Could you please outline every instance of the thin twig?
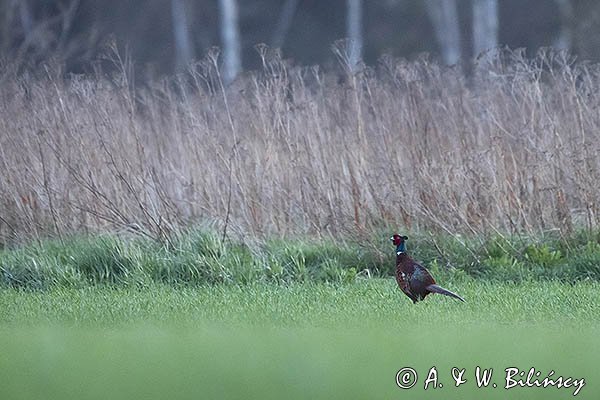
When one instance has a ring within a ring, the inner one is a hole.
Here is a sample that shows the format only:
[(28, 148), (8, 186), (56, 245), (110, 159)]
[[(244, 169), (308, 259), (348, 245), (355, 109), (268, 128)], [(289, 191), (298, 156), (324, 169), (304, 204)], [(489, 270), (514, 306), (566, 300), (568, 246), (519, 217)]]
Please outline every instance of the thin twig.
[(232, 193), (232, 189), (233, 159), (235, 155), (235, 149), (239, 142), (238, 140), (232, 147), (228, 161), (228, 167), (229, 171), (228, 178), (228, 196), (226, 212), (225, 221), (222, 234), (221, 241), (221, 247), (223, 247), (226, 238), (228, 225), (230, 217), (231, 205)]

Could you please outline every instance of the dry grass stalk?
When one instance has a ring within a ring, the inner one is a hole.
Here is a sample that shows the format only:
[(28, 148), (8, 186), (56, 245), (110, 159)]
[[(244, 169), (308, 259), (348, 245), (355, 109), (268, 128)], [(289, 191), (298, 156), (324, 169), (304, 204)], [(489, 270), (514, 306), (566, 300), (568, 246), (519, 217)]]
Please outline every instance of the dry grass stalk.
[(384, 225), (458, 233), (529, 232), (556, 228), (569, 231), (574, 226), (596, 227), (599, 221), (600, 141), (600, 67), (575, 63), (562, 54), (542, 53), (531, 61), (516, 53), (488, 57), (474, 66), (473, 77), (468, 81), (460, 70), (444, 68), (425, 59), (409, 62), (384, 59), (376, 69), (364, 69), (347, 79), (312, 68), (291, 68), (263, 48), (264, 71), (246, 75), (227, 88), (221, 88), (212, 60), (199, 64), (189, 75), (133, 91), (125, 73), (117, 79), (71, 77), (65, 81), (49, 73), (43, 78), (22, 75), (2, 78), (0, 97), (0, 241), (9, 242), (48, 235), (128, 228), (165, 241), (174, 229), (206, 221), (229, 222), (233, 226), (259, 235), (300, 233), (329, 234), (347, 230), (362, 231)]

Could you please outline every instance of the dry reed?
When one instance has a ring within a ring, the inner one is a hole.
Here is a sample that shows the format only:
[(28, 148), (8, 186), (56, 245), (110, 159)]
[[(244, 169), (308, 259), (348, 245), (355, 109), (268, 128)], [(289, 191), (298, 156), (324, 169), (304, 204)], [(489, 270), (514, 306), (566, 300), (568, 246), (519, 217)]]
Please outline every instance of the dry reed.
[(592, 228), (599, 223), (600, 175), (600, 66), (574, 62), (564, 54), (543, 52), (531, 60), (518, 53), (493, 54), (476, 61), (468, 78), (459, 68), (445, 68), (425, 59), (409, 62), (384, 58), (376, 68), (367, 68), (353, 75), (325, 73), (317, 68), (291, 67), (263, 48), (264, 70), (244, 75), (227, 88), (221, 87), (214, 53), (187, 74), (135, 89), (125, 68), (117, 77), (65, 77), (48, 69), (44, 77), (6, 73), (0, 80), (0, 244), (45, 236), (127, 229), (167, 241), (174, 230), (212, 220), (258, 235), (333, 234), (349, 230), (360, 232), (383, 226), (454, 233), (525, 232), (553, 229), (567, 232), (577, 226)]

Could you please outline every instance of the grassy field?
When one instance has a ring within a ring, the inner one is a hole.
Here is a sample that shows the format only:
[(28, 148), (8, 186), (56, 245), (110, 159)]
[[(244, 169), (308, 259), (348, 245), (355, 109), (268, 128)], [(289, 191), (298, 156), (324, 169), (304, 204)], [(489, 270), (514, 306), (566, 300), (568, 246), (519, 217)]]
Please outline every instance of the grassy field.
[[(325, 238), (262, 239), (234, 234), (224, 242), (219, 233), (209, 229), (195, 229), (173, 236), (168, 245), (137, 237), (110, 234), (33, 242), (26, 246), (0, 249), (0, 286), (29, 289), (79, 288), (97, 284), (136, 286), (155, 283), (179, 286), (184, 285), (312, 282), (350, 283), (361, 277), (392, 277), (394, 270), (394, 252), (389, 240), (390, 231), (376, 232), (359, 237)], [(561, 235), (466, 237), (455, 235), (411, 235), (408, 246), (412, 255), (443, 279), (480, 279), (493, 282), (511, 282), (556, 280), (568, 283), (600, 279), (600, 232), (580, 231), (568, 236)]]
[[(506, 368), (518, 368), (526, 374), (533, 367), (540, 382), (553, 370), (553, 377), (584, 379), (586, 384), (577, 393), (578, 398), (596, 398), (600, 391), (595, 364), (600, 354), (596, 339), (600, 331), (600, 249), (597, 232), (581, 231), (567, 238), (553, 235), (476, 238), (412, 235), (408, 249), (433, 272), (441, 284), (468, 299), (466, 304), (439, 295), (415, 306), (400, 292), (391, 276), (394, 251), (386, 235), (376, 232), (362, 241), (326, 239), (262, 240), (250, 237), (222, 240), (217, 231), (197, 229), (173, 237), (169, 245), (125, 235), (106, 235), (42, 241), (0, 251), (0, 399), (192, 398), (407, 398), (569, 398), (577, 388), (505, 388)], [(420, 378), (412, 389), (399, 389), (395, 373), (406, 367), (414, 368)], [(490, 387), (478, 388), (475, 376), (477, 366), (494, 370)], [(424, 383), (433, 366), (443, 387), (424, 389)], [(466, 383), (454, 388), (451, 370), (464, 367)]]
[[(265, 54), (263, 70), (246, 74), (224, 88), (212, 63), (200, 63), (185, 74), (136, 86), (124, 65), (122, 74), (66, 77), (50, 66), (43, 75), (0, 73), (0, 336), (0, 399), (267, 398), (540, 398), (599, 398), (600, 268), (600, 174), (598, 65), (574, 62), (562, 53), (542, 52), (530, 60), (521, 53), (499, 52), (494, 57), (476, 60), (468, 76), (459, 68), (444, 68), (424, 58), (411, 62), (387, 59), (354, 75), (291, 66), (276, 56)], [(396, 228), (409, 235), (408, 251), (429, 267), (440, 284), (467, 298), (467, 304), (436, 295), (415, 306), (399, 292), (393, 280), (394, 252), (388, 238)], [(534, 379), (585, 378), (584, 388), (503, 388), (505, 369), (533, 370)], [(420, 379), (413, 389), (399, 389), (395, 374), (404, 367), (415, 367)], [(475, 367), (494, 368), (492, 387), (476, 388)], [(438, 371), (440, 388), (423, 390), (428, 371)], [(466, 383), (453, 388), (452, 367), (465, 368)]]
[[(576, 388), (505, 388), (505, 368), (514, 367), (526, 371), (533, 367), (541, 372), (540, 381), (553, 369), (560, 376), (586, 379), (578, 398), (596, 398), (600, 392), (596, 362), (600, 354), (596, 339), (600, 333), (600, 285), (594, 281), (568, 285), (556, 282), (503, 284), (469, 280), (443, 282), (468, 300), (465, 304), (438, 295), (414, 306), (397, 290), (392, 279), (360, 279), (351, 284), (298, 283), (286, 285), (263, 284), (180, 287), (167, 286), (62, 288), (35, 292), (6, 288), (0, 290), (0, 399), (201, 398), (446, 398), (519, 398), (570, 399)], [(413, 367), (420, 377), (414, 388), (405, 390), (396, 387), (395, 374), (404, 367)], [(499, 387), (476, 388), (475, 367), (494, 369), (492, 382)], [(442, 388), (424, 390), (423, 385), (429, 371), (435, 365)], [(465, 368), (466, 383), (454, 388), (451, 368)]]

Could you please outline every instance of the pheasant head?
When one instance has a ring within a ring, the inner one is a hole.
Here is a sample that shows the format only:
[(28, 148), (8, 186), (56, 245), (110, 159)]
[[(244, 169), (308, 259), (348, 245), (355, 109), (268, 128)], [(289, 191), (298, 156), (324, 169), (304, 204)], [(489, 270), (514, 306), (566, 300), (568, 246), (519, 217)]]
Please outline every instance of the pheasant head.
[(406, 252), (406, 248), (405, 241), (408, 240), (408, 236), (403, 236), (396, 234), (395, 234), (389, 239), (391, 239), (393, 243), (396, 247), (396, 251), (397, 255), (401, 254)]

